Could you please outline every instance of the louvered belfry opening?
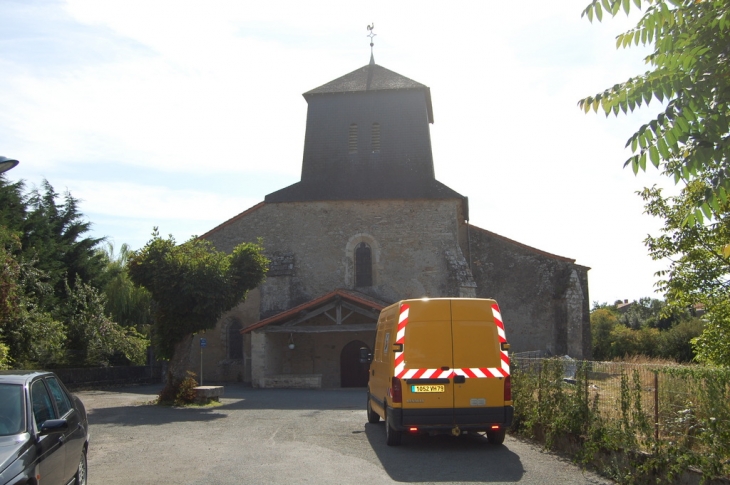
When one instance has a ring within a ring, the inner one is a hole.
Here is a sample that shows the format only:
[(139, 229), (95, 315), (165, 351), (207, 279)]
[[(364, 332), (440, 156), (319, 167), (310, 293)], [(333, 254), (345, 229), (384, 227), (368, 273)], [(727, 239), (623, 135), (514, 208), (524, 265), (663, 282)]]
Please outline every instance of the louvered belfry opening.
[(348, 141), (348, 145), (349, 153), (352, 154), (357, 153), (358, 146), (357, 133), (357, 128), (358, 130), (357, 124), (352, 123), (354, 124), (350, 124), (349, 130)]
[(380, 127), (379, 123), (372, 123), (371, 140), (371, 144), (372, 152), (379, 152), (381, 147), (380, 142)]
[(366, 242), (362, 242), (356, 247), (355, 254), (356, 263), (355, 274), (355, 287), (367, 287), (372, 286), (372, 255), (370, 246)]
[[(430, 124), (434, 121), (430, 90), (427, 86), (376, 64), (372, 61), (368, 64), (303, 94), (307, 104), (307, 119), (300, 181), (266, 196), (265, 203), (344, 200), (439, 199), (464, 198), (459, 194), (435, 179), (430, 136)], [(372, 279), (378, 278), (378, 267), (372, 273)]]

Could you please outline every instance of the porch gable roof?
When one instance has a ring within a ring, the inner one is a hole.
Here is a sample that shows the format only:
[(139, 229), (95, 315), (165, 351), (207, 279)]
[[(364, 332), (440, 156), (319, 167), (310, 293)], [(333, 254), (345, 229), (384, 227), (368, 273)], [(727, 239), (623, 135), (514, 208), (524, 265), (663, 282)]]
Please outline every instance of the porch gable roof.
[[(286, 323), (289, 328), (305, 320), (324, 312), (328, 310), (330, 305), (339, 301), (351, 308), (356, 305), (371, 309), (374, 312), (379, 312), (384, 308), (390, 304), (353, 290), (338, 289), (319, 297), (267, 318), (261, 320), (241, 330), (241, 334), (246, 334), (271, 324), (281, 324)], [(297, 318), (302, 312), (306, 312), (303, 317)]]

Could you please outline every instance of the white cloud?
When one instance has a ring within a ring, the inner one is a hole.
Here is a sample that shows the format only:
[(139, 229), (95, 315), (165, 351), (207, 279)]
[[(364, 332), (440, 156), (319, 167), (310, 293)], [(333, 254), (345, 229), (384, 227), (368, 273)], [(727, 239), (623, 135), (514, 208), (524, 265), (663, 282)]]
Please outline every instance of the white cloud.
[[(45, 175), (55, 187), (66, 185), (101, 231), (119, 242), (145, 241), (153, 224), (182, 238), (201, 233), (261, 200), (263, 194), (212, 185), (216, 174), (246, 180), (254, 176), (282, 180), (282, 188), (300, 173), (307, 104), (300, 94), (364, 65), (369, 57), (366, 24), (376, 22), (375, 57), (379, 64), (432, 87), (436, 123), (431, 128), (437, 178), (470, 198), (472, 223), (591, 267), (591, 291), (594, 299), (637, 298), (650, 293), (654, 269), (640, 240), (656, 225), (642, 214), (641, 202), (632, 192), (658, 179), (656, 172), (636, 178), (621, 166), (628, 153), (622, 148), (626, 138), (649, 113), (616, 119), (580, 113), (576, 101), (642, 70), (642, 51), (614, 51), (613, 37), (633, 22), (621, 17), (592, 25), (579, 16), (588, 0), (505, 2), (340, 2), (279, 2), (124, 0), (68, 0), (62, 12), (52, 3), (18, 18), (37, 30), (48, 24), (47, 33), (31, 40), (20, 35), (7, 40), (20, 55), (0, 55), (0, 132), (5, 153), (22, 161), (12, 175), (37, 182)], [(197, 178), (194, 191), (160, 183), (160, 173)]]
[(210, 191), (176, 190), (169, 187), (126, 183), (104, 183), (96, 181), (62, 180), (57, 181), (67, 188), (75, 198), (80, 199), (87, 213), (121, 218), (170, 219), (181, 219), (210, 222), (221, 218), (229, 218), (261, 201), (243, 196), (231, 196), (227, 194), (220, 194)]

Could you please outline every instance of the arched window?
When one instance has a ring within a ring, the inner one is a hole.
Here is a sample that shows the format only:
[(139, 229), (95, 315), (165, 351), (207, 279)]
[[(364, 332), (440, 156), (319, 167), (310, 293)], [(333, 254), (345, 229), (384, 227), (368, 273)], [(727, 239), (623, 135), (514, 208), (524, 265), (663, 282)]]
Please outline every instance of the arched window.
[(355, 248), (355, 287), (363, 287), (372, 286), (372, 255), (370, 246), (366, 242), (362, 242)]
[(371, 133), (371, 146), (372, 152), (380, 152), (380, 127), (379, 123), (373, 123)]
[(348, 148), (350, 153), (356, 153), (358, 148), (357, 131), (357, 124), (352, 123), (349, 128), (348, 143)]
[(229, 324), (227, 331), (227, 349), (228, 359), (234, 359), (238, 360), (243, 358), (243, 336), (240, 332), (242, 328), (241, 322), (234, 321)]

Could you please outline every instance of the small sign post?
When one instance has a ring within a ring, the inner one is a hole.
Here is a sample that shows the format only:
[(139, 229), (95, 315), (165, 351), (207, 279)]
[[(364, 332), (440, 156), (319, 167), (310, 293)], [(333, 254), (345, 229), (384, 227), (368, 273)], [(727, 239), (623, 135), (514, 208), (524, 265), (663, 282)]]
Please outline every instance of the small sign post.
[(203, 348), (207, 346), (207, 342), (206, 338), (202, 337), (200, 339), (200, 384), (202, 387), (203, 383)]

